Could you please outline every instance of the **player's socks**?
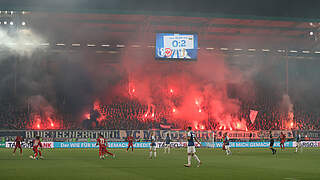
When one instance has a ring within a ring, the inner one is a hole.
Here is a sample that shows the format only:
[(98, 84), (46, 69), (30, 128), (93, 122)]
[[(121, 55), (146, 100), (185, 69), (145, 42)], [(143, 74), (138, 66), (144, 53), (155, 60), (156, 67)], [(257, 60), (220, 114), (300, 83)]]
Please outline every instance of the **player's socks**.
[(105, 151), (105, 153), (110, 154), (108, 155), (114, 156), (114, 154), (108, 151)]
[(170, 152), (170, 148), (168, 148), (168, 155)]
[(154, 157), (156, 158), (156, 150), (154, 153)]
[(198, 163), (199, 165), (200, 161), (200, 160), (196, 154), (194, 154), (194, 157)]
[(191, 155), (188, 155), (188, 164), (191, 165)]
[(197, 166), (198, 167), (200, 167), (202, 163), (201, 161), (200, 161)]
[(150, 151), (150, 153), (149, 157), (152, 158), (152, 151)]

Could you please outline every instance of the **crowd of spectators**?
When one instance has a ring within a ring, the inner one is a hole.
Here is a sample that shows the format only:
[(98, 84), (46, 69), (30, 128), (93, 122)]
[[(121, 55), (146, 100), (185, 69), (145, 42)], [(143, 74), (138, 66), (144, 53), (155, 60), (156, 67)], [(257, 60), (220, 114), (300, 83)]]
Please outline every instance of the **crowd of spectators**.
[(147, 129), (158, 128), (160, 122), (159, 118), (161, 118), (161, 114), (157, 112), (154, 106), (143, 105), (139, 103), (135, 102), (130, 102), (128, 103), (119, 103), (108, 105), (101, 105), (97, 111), (101, 114), (96, 118), (99, 123), (99, 126), (105, 129)]
[[(129, 102), (124, 102), (109, 104), (102, 104), (97, 108), (92, 110), (90, 117), (86, 120), (89, 124), (85, 126), (77, 121), (70, 121), (68, 117), (66, 116), (61, 120), (59, 129), (99, 129), (118, 130), (149, 129), (161, 129), (161, 125), (168, 126), (174, 129), (179, 128), (174, 124), (170, 124), (166, 121), (171, 118), (172, 113), (170, 108), (159, 105), (146, 105), (133, 101), (127, 101)], [(239, 117), (247, 120), (247, 124), (248, 130), (274, 130), (289, 129), (312, 130), (320, 130), (320, 112), (307, 112), (300, 108), (294, 109), (294, 115), (293, 120), (288, 119), (288, 113), (281, 111), (275, 106), (252, 106), (244, 104), (240, 110)], [(34, 124), (34, 116), (25, 108), (18, 108), (14, 106), (6, 104), (0, 104), (0, 129), (29, 129), (35, 127), (30, 125)], [(250, 109), (258, 110), (258, 114), (253, 124), (250, 120)], [(209, 125), (205, 129), (216, 129), (218, 126), (214, 119), (209, 119)]]
[(27, 110), (23, 108), (17, 108), (8, 104), (1, 104), (0, 109), (0, 129), (26, 129), (28, 125), (30, 122), (29, 114)]

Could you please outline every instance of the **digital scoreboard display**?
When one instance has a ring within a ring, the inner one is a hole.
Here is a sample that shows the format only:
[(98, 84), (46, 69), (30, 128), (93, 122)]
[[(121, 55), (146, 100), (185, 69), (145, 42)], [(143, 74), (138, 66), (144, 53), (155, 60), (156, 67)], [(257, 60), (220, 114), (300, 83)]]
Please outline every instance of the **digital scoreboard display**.
[(156, 35), (156, 39), (155, 58), (158, 59), (182, 60), (195, 60), (197, 59), (198, 49), (198, 35), (196, 34), (190, 34), (170, 33), (157, 33)]

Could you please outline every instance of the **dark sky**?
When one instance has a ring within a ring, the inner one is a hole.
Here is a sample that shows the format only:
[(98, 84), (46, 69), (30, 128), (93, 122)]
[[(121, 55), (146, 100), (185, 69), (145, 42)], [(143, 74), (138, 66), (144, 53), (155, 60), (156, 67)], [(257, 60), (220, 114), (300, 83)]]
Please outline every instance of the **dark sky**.
[(320, 17), (320, 13), (319, 9), (320, 5), (320, 0), (157, 0), (159, 1), (151, 0), (23, 0), (19, 1), (5, 0), (0, 0), (0, 9), (14, 9), (41, 10), (64, 11), (83, 11), (87, 12), (94, 11), (127, 11), (138, 12), (143, 11), (155, 13), (166, 12), (169, 14), (201, 15), (206, 14), (238, 15), (277, 17), (308, 18), (316, 19)]

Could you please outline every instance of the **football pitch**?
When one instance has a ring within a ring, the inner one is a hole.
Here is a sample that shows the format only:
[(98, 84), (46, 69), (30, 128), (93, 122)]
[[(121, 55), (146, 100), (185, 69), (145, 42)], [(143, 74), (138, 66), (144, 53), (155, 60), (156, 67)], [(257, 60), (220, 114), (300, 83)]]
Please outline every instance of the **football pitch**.
[(133, 152), (127, 152), (123, 149), (111, 149), (110, 151), (116, 153), (116, 158), (107, 157), (105, 160), (98, 160), (98, 149), (45, 149), (43, 152), (44, 160), (32, 160), (28, 157), (32, 154), (30, 149), (24, 149), (23, 159), (21, 160), (18, 153), (14, 157), (12, 154), (12, 149), (6, 149), (2, 148), (0, 151), (0, 180), (13, 180), (17, 179), (22, 180), (46, 180), (57, 179), (76, 180), (107, 179), (132, 180), (153, 179), (158, 180), (181, 179), (190, 179), (194, 180), (201, 179), (217, 179), (221, 180), (228, 179), (240, 179), (269, 180), (274, 179), (293, 180), (320, 179), (320, 152), (318, 148), (305, 148), (302, 153), (295, 153), (293, 148), (282, 150), (278, 149), (277, 155), (272, 155), (270, 149), (232, 149), (233, 153), (232, 156), (225, 156), (224, 152), (220, 149), (197, 149), (197, 154), (203, 163), (201, 167), (196, 168), (196, 161), (192, 158), (192, 167), (187, 168), (182, 165), (187, 161), (186, 148), (176, 149), (171, 149), (171, 154), (164, 154), (163, 149), (158, 149), (156, 159), (149, 159), (149, 153), (147, 149), (137, 149)]

